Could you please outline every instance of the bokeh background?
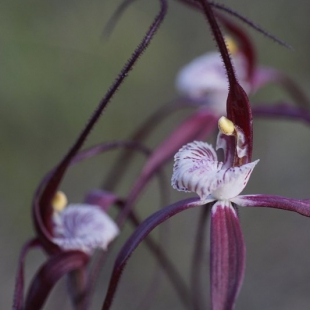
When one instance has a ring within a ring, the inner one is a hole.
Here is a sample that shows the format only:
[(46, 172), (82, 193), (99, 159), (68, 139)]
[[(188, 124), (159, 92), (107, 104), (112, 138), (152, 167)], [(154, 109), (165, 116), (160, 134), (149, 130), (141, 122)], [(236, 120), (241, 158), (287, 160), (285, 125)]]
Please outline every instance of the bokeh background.
[[(109, 40), (102, 38), (103, 26), (121, 1), (41, 0), (0, 0), (0, 144), (0, 206), (0, 309), (7, 309), (11, 307), (15, 275), (19, 252), (23, 243), (34, 234), (31, 216), (31, 198), (41, 177), (59, 161), (77, 136), (92, 112), (147, 29), (158, 9), (158, 1), (140, 1), (132, 5), (118, 25)], [(236, 309), (310, 309), (310, 219), (288, 212), (265, 209), (259, 210), (247, 209), (240, 212), (247, 248), (247, 266), (245, 280)], [(159, 106), (177, 96), (174, 86), (175, 77), (180, 67), (199, 55), (215, 48), (204, 18), (195, 12), (173, 1), (169, 1), (170, 9), (165, 21), (151, 45), (114, 98), (89, 138), (87, 145), (126, 138), (130, 132)], [(256, 120), (254, 158), (261, 158), (246, 189), (246, 193), (267, 193), (299, 198), (309, 198), (310, 170), (310, 130), (305, 124), (286, 121)], [(294, 1), (280, 0), (266, 1), (227, 0), (223, 2), (293, 46), (294, 50), (285, 49), (252, 30), (248, 30), (255, 43), (260, 63), (277, 68), (289, 74), (310, 97), (310, 45), (309, 2), (298, 0)], [(139, 309), (156, 265), (146, 249), (142, 247), (132, 256), (115, 301), (114, 309)], [(200, 210), (191, 210), (171, 219), (168, 252), (184, 277), (188, 279), (191, 251)], [(62, 186), (72, 203), (80, 201), (88, 190), (99, 187), (117, 153), (108, 153), (70, 170)], [(151, 309), (183, 309), (168, 281), (163, 277), (158, 293), (154, 294)], [(157, 184), (153, 182), (136, 207), (142, 216), (146, 216), (159, 207)], [(110, 256), (109, 263), (102, 272), (92, 309), (99, 309), (104, 296), (114, 254), (126, 237), (121, 237)], [(66, 284), (64, 280), (54, 290), (45, 309), (71, 309), (65, 296)], [(154, 147), (189, 112), (180, 112), (164, 123), (147, 144)], [(270, 102), (281, 99), (291, 100), (280, 87), (270, 86), (253, 97), (253, 102)], [(37, 251), (28, 255), (26, 272), (28, 281), (46, 257)], [(129, 176), (122, 183), (118, 193), (126, 194), (143, 161), (139, 156)], [(209, 302), (207, 258), (203, 276), (204, 280), (206, 309)], [(186, 196), (171, 191), (171, 202)], [(171, 162), (166, 168), (169, 179), (172, 167)]]

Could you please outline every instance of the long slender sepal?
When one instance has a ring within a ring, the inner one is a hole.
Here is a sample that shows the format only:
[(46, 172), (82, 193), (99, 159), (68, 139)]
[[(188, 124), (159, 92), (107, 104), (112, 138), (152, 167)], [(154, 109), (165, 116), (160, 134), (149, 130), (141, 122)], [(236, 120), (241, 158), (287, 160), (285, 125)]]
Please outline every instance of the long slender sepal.
[(229, 54), (224, 38), (219, 27), (212, 9), (210, 3), (206, 0), (198, 0), (198, 1), (201, 5), (203, 11), (208, 21), (215, 40), (218, 46), (221, 55), (223, 59), (224, 64), (227, 74), (230, 87), (236, 83), (237, 83), (237, 81), (232, 63)]
[(239, 196), (231, 200), (238, 205), (244, 207), (266, 207), (285, 210), (290, 211), (296, 212), (300, 214), (305, 216), (310, 217), (310, 199), (306, 199), (302, 200), (283, 197), (279, 196), (269, 195), (245, 195), (243, 196)]
[(65, 275), (75, 270), (85, 267), (89, 259), (88, 255), (83, 252), (79, 251), (66, 251), (51, 257), (40, 269), (33, 279), (29, 289), (25, 304), (24, 310), (40, 310), (44, 305), (52, 289), (56, 284), (59, 279)]
[(12, 309), (15, 310), (22, 310), (23, 308), (24, 288), (24, 267), (26, 256), (27, 255), (29, 250), (40, 245), (38, 239), (32, 239), (25, 244), (22, 249), (19, 260), (19, 264), (16, 278), (14, 294), (13, 306)]
[[(167, 277), (175, 289), (181, 300), (185, 306), (189, 303), (188, 300), (190, 299), (187, 286), (178, 271), (175, 267), (173, 263), (165, 253), (161, 245), (157, 242), (150, 236), (147, 236), (144, 241), (146, 245), (153, 255), (156, 260), (157, 260), (158, 264), (164, 271)], [(100, 256), (97, 262), (93, 264), (92, 270), (91, 268), (90, 273), (90, 285), (89, 290), (92, 295), (93, 293), (93, 289), (97, 280), (98, 275), (102, 266), (105, 256)], [(133, 210), (131, 210), (127, 220), (136, 228), (141, 224), (141, 220)], [(125, 204), (125, 202), (119, 199), (116, 205), (118, 208), (122, 209)], [(107, 206), (105, 202), (104, 205), (99, 207), (105, 208)], [(90, 294), (89, 298), (91, 301), (91, 296)]]
[(245, 267), (245, 246), (239, 220), (235, 211), (230, 202), (226, 201), (219, 201), (214, 204), (211, 213), (211, 259), (210, 264), (211, 286), (211, 305), (212, 310), (229, 310), (233, 309), (238, 294), (242, 284)]
[(200, 198), (191, 198), (176, 203), (168, 206), (158, 211), (146, 219), (134, 232), (124, 245), (116, 258), (114, 268), (111, 277), (108, 289), (102, 309), (103, 310), (109, 310), (112, 304), (114, 296), (116, 292), (122, 273), (129, 258), (137, 247), (157, 226), (171, 217), (185, 210), (198, 206), (200, 203)]

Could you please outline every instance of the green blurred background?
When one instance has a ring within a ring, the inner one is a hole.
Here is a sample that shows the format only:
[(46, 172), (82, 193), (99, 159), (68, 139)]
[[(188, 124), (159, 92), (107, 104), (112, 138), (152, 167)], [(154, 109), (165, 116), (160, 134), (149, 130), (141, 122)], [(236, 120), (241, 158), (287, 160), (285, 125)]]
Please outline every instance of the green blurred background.
[[(31, 200), (35, 189), (42, 176), (58, 162), (73, 142), (94, 109), (145, 32), (158, 10), (158, 1), (137, 1), (126, 13), (108, 41), (101, 37), (103, 28), (120, 1), (43, 0), (39, 1), (0, 0), (0, 75), (1, 117), (0, 127), (1, 157), (0, 173), (1, 177), (0, 255), (0, 309), (11, 308), (13, 288), (19, 252), (23, 243), (34, 234), (31, 219)], [(310, 309), (310, 219), (288, 212), (265, 209), (259, 210), (246, 209), (240, 212), (247, 248), (247, 266), (244, 284), (236, 309)], [(176, 97), (174, 80), (179, 68), (195, 57), (215, 48), (203, 16), (170, 0), (169, 12), (156, 37), (106, 111), (89, 139), (87, 145), (126, 138), (136, 125), (160, 105)], [(283, 121), (260, 121), (255, 121), (255, 135), (254, 158), (261, 159), (245, 192), (275, 194), (298, 198), (310, 197), (309, 130), (306, 125)], [(257, 49), (260, 63), (277, 68), (289, 74), (309, 96), (310, 60), (310, 23), (309, 18), (310, 4), (305, 1), (267, 0), (256, 1), (237, 0), (223, 2), (259, 24), (294, 47), (293, 51), (284, 48), (249, 29)], [(153, 273), (154, 260), (142, 246), (132, 258), (125, 273), (113, 309), (138, 309)], [(88, 190), (99, 186), (116, 153), (112, 153), (98, 157), (69, 171), (62, 187), (71, 202), (81, 201)], [(188, 278), (191, 251), (199, 210), (190, 210), (170, 220), (170, 237), (169, 253), (184, 276)], [(169, 283), (164, 278), (151, 309), (183, 309)], [(138, 209), (145, 217), (158, 207), (158, 185), (154, 182), (139, 202)], [(64, 282), (57, 285), (45, 309), (70, 309), (69, 303), (65, 297), (66, 286)], [(290, 99), (279, 87), (270, 86), (253, 98), (253, 102), (269, 102), (280, 99)], [(183, 112), (177, 114), (152, 136), (149, 146), (155, 146), (187, 113)], [(109, 276), (109, 265), (102, 273), (92, 309), (100, 309)], [(45, 258), (41, 253), (31, 253), (27, 260), (27, 280), (31, 277)], [(143, 158), (138, 158), (137, 165), (123, 183), (119, 192), (124, 195), (141, 165)], [(206, 305), (209, 301), (207, 259), (204, 280)], [(171, 191), (171, 201), (187, 196)], [(172, 163), (167, 166), (167, 174), (170, 178)], [(124, 238), (120, 239), (115, 249), (119, 248)], [(113, 250), (109, 264), (115, 254)]]

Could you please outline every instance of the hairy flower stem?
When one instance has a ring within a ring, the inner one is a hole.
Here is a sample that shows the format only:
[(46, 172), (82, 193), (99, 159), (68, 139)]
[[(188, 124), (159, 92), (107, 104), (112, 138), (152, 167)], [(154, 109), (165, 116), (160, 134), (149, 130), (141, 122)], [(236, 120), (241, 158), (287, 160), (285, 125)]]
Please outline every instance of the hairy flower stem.
[(225, 41), (220, 29), (210, 5), (207, 0), (198, 0), (201, 4), (206, 17), (209, 23), (212, 32), (219, 49), (222, 58), (226, 69), (227, 74), (230, 87), (238, 83), (230, 57)]
[[(290, 45), (278, 38), (274, 35), (270, 33), (265, 30), (260, 26), (239, 13), (233, 9), (223, 4), (220, 4), (212, 1), (208, 1), (209, 5), (218, 10), (220, 10), (238, 19), (242, 22), (268, 38), (281, 45), (289, 49), (293, 49)], [(201, 10), (201, 5), (194, 0), (176, 0), (182, 3), (195, 9), (197, 9)]]
[[(45, 210), (49, 206), (52, 199), (53, 198), (61, 180), (72, 159), (82, 146), (91, 131), (101, 115), (101, 114), (118, 88), (123, 82), (126, 77), (145, 49), (147, 48), (159, 27), (165, 17), (167, 10), (167, 4), (166, 0), (160, 0), (161, 4), (161, 8), (159, 13), (156, 17), (142, 41), (138, 46), (131, 57), (102, 100), (76, 141), (54, 171), (49, 180), (47, 185), (44, 189), (38, 204), (40, 206), (44, 206)], [(49, 231), (51, 228), (50, 217), (52, 210), (50, 207), (49, 210), (43, 214), (43, 220)], [(37, 229), (40, 231), (40, 227), (38, 227), (38, 223), (35, 223)]]

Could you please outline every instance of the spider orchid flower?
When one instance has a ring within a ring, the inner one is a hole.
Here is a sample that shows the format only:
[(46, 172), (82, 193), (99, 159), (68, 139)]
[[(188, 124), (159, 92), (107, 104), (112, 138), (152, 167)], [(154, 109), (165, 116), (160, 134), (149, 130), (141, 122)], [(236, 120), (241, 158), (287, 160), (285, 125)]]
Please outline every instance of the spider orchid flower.
[[(105, 255), (109, 244), (116, 238), (119, 232), (118, 225), (106, 214), (112, 205), (118, 205), (120, 200), (115, 194), (101, 190), (92, 190), (87, 194), (83, 203), (67, 205), (67, 198), (61, 191), (56, 192), (51, 202), (51, 209), (38, 203), (41, 191), (48, 183), (55, 170), (55, 168), (42, 180), (34, 196), (34, 204), (33, 213), (34, 221), (37, 231), (36, 237), (25, 244), (20, 256), (15, 289), (13, 310), (28, 309), (40, 309), (45, 303), (50, 292), (61, 277), (68, 275), (71, 298), (76, 308), (85, 306), (89, 301), (89, 295), (94, 283), (93, 268), (88, 268), (89, 262), (92, 258), (95, 251), (100, 249)], [(143, 146), (131, 141), (117, 141), (110, 143), (100, 144), (80, 152), (70, 161), (70, 166), (110, 150), (117, 149), (122, 147), (135, 149), (145, 155), (149, 155), (150, 151)], [(43, 250), (48, 255), (48, 259), (41, 267), (30, 284), (25, 303), (23, 299), (24, 283), (24, 269), (25, 261), (28, 251), (35, 247)], [(135, 226), (140, 221), (135, 219)]]
[[(52, 227), (49, 238), (50, 245), (57, 249), (41, 267), (33, 279), (30, 285), (24, 305), (21, 298), (15, 302), (14, 309), (41, 309), (45, 302), (51, 290), (59, 279), (64, 275), (70, 275), (69, 280), (73, 302), (81, 303), (81, 298), (87, 293), (88, 279), (86, 268), (92, 255), (95, 250), (100, 249), (106, 251), (109, 244), (118, 236), (119, 232), (118, 226), (114, 222), (106, 213), (109, 206), (115, 202), (114, 195), (106, 193), (100, 204), (96, 205), (90, 203), (72, 204), (67, 205), (67, 199), (64, 193), (58, 191), (52, 202), (53, 212), (51, 216)], [(22, 295), (23, 285), (23, 263), (28, 250), (35, 246), (40, 247), (48, 251), (41, 242), (38, 237), (25, 246), (21, 256), (20, 269), (18, 273), (17, 284), (15, 295), (17, 296)]]
[(240, 158), (246, 153), (246, 146), (242, 143), (244, 139), (242, 131), (222, 116), (219, 122), (220, 131), (217, 142), (217, 149), (224, 148), (224, 163), (218, 161), (216, 153), (212, 146), (206, 143), (196, 141), (183, 146), (175, 156), (174, 170), (172, 180), (172, 187), (180, 191), (195, 192), (200, 198), (199, 204), (206, 204), (212, 202), (211, 221), (211, 256), (210, 261), (211, 291), (211, 299), (212, 309), (233, 309), (235, 301), (242, 283), (245, 265), (245, 247), (238, 217), (235, 208), (236, 204), (243, 207), (266, 207), (277, 208), (296, 212), (309, 217), (310, 213), (310, 200), (297, 200), (277, 196), (259, 195), (239, 195), (246, 185), (252, 172), (259, 160), (239, 166), (232, 166), (229, 162), (231, 157), (227, 152), (227, 135), (235, 133), (237, 141), (237, 153)]
[[(228, 95), (228, 83), (225, 69), (219, 53), (215, 52), (211, 52), (201, 57), (182, 69), (177, 79), (177, 87), (187, 96), (187, 100), (195, 101), (201, 108), (178, 126), (154, 151), (144, 166), (142, 171), (134, 185), (132, 191), (133, 194), (140, 193), (149, 180), (161, 166), (171, 159), (177, 150), (186, 143), (196, 139), (202, 139), (212, 134), (216, 128), (219, 115), (223, 114), (226, 109), (225, 103)], [(232, 60), (235, 66), (236, 72), (244, 88), (249, 89), (249, 85), (247, 78), (248, 74), (247, 65), (247, 61), (244, 55), (239, 51), (237, 46), (231, 38), (227, 37), (226, 43), (232, 56)], [(118, 167), (113, 167), (114, 181), (105, 184), (109, 190), (113, 190), (116, 183), (125, 169), (125, 164), (128, 163), (130, 157), (124, 152), (123, 156), (117, 161)], [(143, 125), (141, 132), (144, 133), (148, 131)], [(139, 133), (132, 138), (141, 137)], [(129, 197), (130, 201), (136, 197)], [(112, 174), (108, 179), (112, 179)], [(116, 169), (119, 173), (115, 174)]]
[(220, 132), (218, 136), (216, 149), (224, 149), (224, 162), (218, 161), (216, 152), (212, 146), (206, 143), (195, 141), (182, 147), (175, 156), (175, 162), (173, 170), (172, 183), (173, 188), (179, 191), (192, 192), (197, 193), (200, 198), (198, 204), (202, 205), (212, 203), (211, 212), (211, 256), (210, 261), (211, 291), (211, 306), (213, 310), (228, 309), (232, 309), (243, 281), (245, 266), (245, 248), (243, 237), (234, 202), (245, 187), (258, 160), (238, 166), (233, 166), (232, 154), (228, 153), (228, 136), (235, 135), (236, 139), (236, 154), (241, 159), (246, 153), (247, 146), (244, 142), (244, 134), (241, 129), (236, 126), (226, 118), (222, 117), (219, 121)]
[[(156, 148), (145, 165), (133, 188), (132, 193), (140, 192), (157, 170), (169, 160), (173, 158), (173, 156), (181, 146), (194, 140), (201, 140), (207, 138), (216, 131), (218, 118), (226, 113), (226, 101), (228, 94), (228, 84), (227, 75), (219, 52), (210, 52), (197, 58), (182, 68), (176, 78), (176, 86), (183, 98), (170, 110), (165, 106), (144, 123), (133, 135), (131, 139), (137, 141), (145, 140), (152, 128), (160, 122), (176, 108), (190, 105), (199, 108), (176, 127)], [(310, 125), (310, 114), (309, 109), (304, 107), (308, 105), (308, 99), (293, 81), (275, 69), (257, 66), (256, 62), (255, 49), (250, 39), (243, 30), (227, 19), (223, 19), (224, 25), (234, 36), (236, 40), (226, 35), (225, 41), (239, 83), (247, 94), (252, 94), (262, 87), (271, 82), (281, 84), (285, 87), (300, 106), (294, 106), (285, 102), (258, 105), (253, 107), (252, 112), (254, 117), (273, 118), (281, 118), (304, 122)], [(126, 150), (115, 163), (111, 170), (105, 186), (108, 190), (113, 190), (124, 172), (131, 158), (130, 153)]]
[(135, 231), (127, 241), (121, 250), (117, 258), (104, 304), (102, 310), (110, 309), (118, 283), (125, 265), (134, 250), (150, 233), (156, 227), (169, 218), (187, 209), (204, 205), (211, 207), (211, 247), (210, 256), (211, 306), (212, 310), (226, 310), (233, 309), (243, 281), (245, 266), (245, 245), (239, 219), (236, 210), (236, 206), (245, 207), (267, 207), (291, 211), (310, 217), (310, 199), (302, 200), (270, 195), (240, 195), (249, 180), (251, 174), (258, 161), (246, 162), (242, 159), (248, 157), (249, 147), (245, 134), (241, 128), (230, 121), (226, 117), (222, 117), (219, 121), (220, 132), (217, 141), (217, 149), (224, 149), (224, 162), (219, 161), (216, 152), (212, 146), (206, 143), (196, 141), (183, 146), (175, 156), (175, 161), (172, 179), (172, 186), (179, 191), (194, 192), (200, 197), (187, 199), (168, 206), (148, 217)]
[(225, 134), (233, 135), (233, 131), (238, 130), (237, 138), (240, 140), (237, 152), (238, 156), (242, 157), (246, 150), (243, 149), (242, 141), (244, 141), (244, 137), (240, 128), (236, 129), (231, 121), (224, 117), (218, 121), (222, 132), (219, 133), (217, 143), (217, 149), (223, 148), (225, 153), (225, 162), (218, 161), (217, 155), (213, 147), (207, 143), (196, 141), (190, 143), (182, 147), (175, 156), (175, 162), (173, 170), (172, 182), (172, 187), (178, 191), (195, 192), (199, 195), (202, 205), (214, 201), (223, 202), (229, 205), (239, 195), (246, 185), (253, 170), (259, 160), (236, 167), (231, 166), (227, 153), (225, 141)]

